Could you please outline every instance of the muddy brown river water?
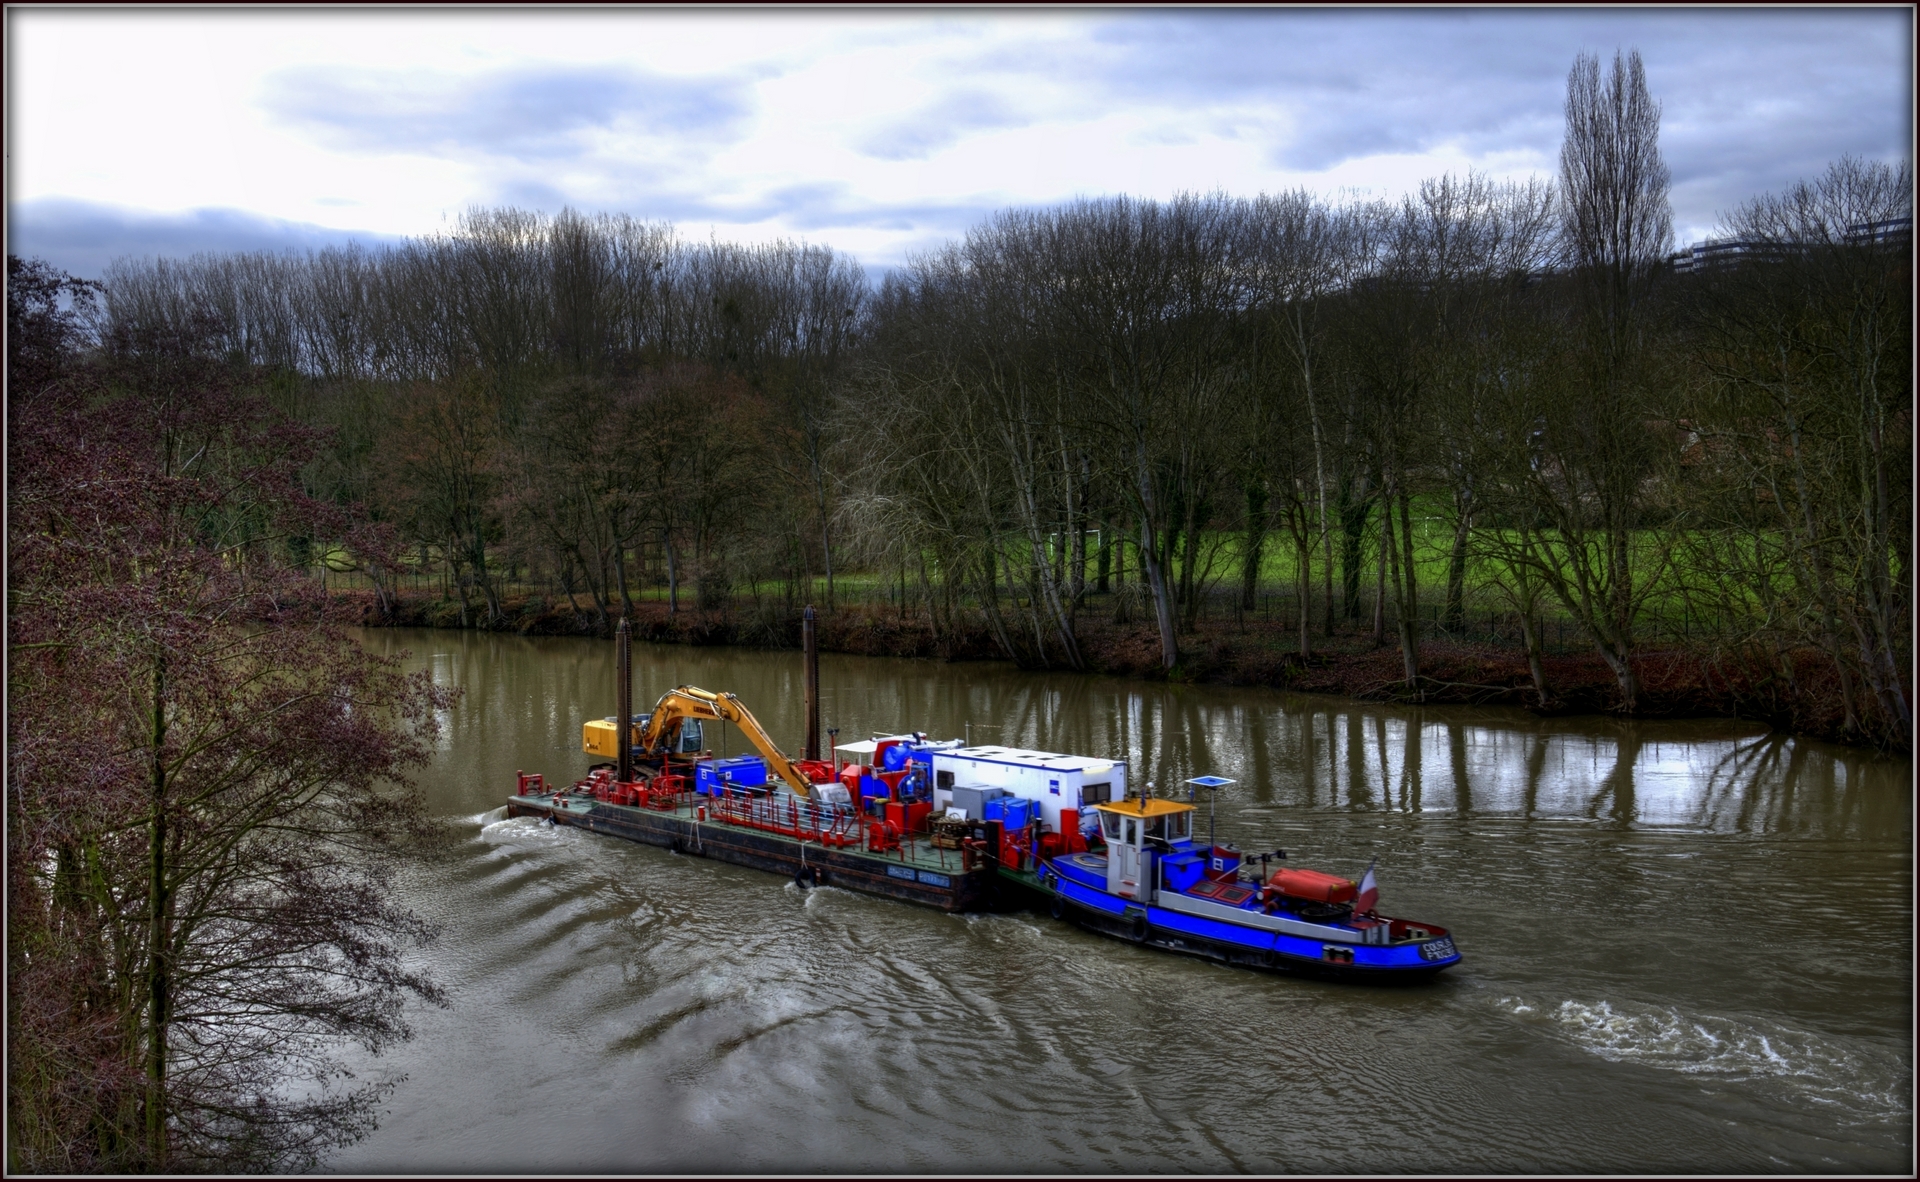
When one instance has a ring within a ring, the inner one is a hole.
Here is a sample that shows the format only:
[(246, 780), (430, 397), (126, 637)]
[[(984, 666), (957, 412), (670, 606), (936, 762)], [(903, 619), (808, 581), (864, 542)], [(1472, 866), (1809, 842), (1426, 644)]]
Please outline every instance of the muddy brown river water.
[[(444, 933), (419, 959), (453, 995), (450, 1009), (417, 1009), (413, 1042), (355, 1061), (364, 1078), (401, 1078), (378, 1131), (329, 1163), (352, 1172), (1909, 1172), (1913, 1161), (1912, 763), (1775, 735), (1741, 723), (1538, 719), (1517, 710), (1395, 707), (1250, 689), (1170, 686), (970, 664), (822, 657), (823, 717), (847, 741), (900, 730), (1130, 760), (1134, 777), (1168, 785), (1207, 771), (1239, 780), (1217, 802), (1220, 837), (1355, 878), (1376, 857), (1384, 911), (1449, 925), (1466, 961), (1427, 986), (1383, 988), (1300, 981), (1134, 948), (1030, 913), (951, 916), (828, 888), (804, 893), (783, 878), (502, 814), (516, 769), (582, 775), (581, 722), (614, 712), (611, 643), (375, 629), (361, 639), (465, 689), (420, 786), (448, 827), (448, 854), (405, 875), (396, 888)], [(793, 754), (803, 727), (797, 654), (636, 644), (636, 710), (676, 683), (735, 691)]]

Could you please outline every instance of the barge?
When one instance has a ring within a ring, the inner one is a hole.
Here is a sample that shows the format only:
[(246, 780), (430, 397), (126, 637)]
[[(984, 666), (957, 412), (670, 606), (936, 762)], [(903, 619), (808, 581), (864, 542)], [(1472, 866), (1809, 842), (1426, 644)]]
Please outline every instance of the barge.
[[(1250, 968), (1374, 982), (1423, 980), (1461, 961), (1448, 929), (1379, 914), (1372, 867), (1359, 882), (1311, 870), (1267, 869), (1285, 850), (1244, 857), (1236, 847), (1194, 838), (1195, 791), (1215, 791), (1233, 782), (1208, 775), (1189, 780), (1186, 803), (1131, 790), (1126, 762), (928, 739), (923, 733), (883, 736), (818, 755), (817, 664), (811, 607), (802, 623), (806, 652), (807, 735), (804, 759), (788, 760), (734, 695), (681, 686), (665, 693), (647, 715), (631, 713), (630, 636), (624, 620), (618, 633), (619, 715), (583, 726), (583, 750), (612, 759), (566, 787), (551, 788), (543, 775), (521, 772), (505, 812), (789, 876), (801, 887), (829, 885), (953, 912), (1044, 906), (1054, 917), (1124, 941)], [(715, 759), (703, 747), (705, 719), (732, 723), (761, 751), (758, 758)]]
[[(818, 759), (818, 671), (813, 609), (808, 607), (803, 621), (808, 728), (803, 759), (789, 760), (736, 696), (682, 685), (663, 695), (648, 714), (631, 713), (630, 627), (623, 619), (617, 633), (618, 715), (583, 725), (583, 751), (612, 761), (595, 765), (585, 779), (551, 788), (543, 775), (521, 772), (505, 813), (574, 827), (793, 877), (801, 886), (831, 885), (953, 912), (987, 909), (997, 901), (997, 861), (985, 856), (984, 838), (933, 832), (926, 821), (932, 809), (924, 751), (910, 768), (909, 746), (924, 747), (924, 736), (908, 735), (848, 747), (848, 754), (880, 753), (873, 766)], [(718, 760), (702, 747), (706, 720), (738, 726), (761, 755)]]

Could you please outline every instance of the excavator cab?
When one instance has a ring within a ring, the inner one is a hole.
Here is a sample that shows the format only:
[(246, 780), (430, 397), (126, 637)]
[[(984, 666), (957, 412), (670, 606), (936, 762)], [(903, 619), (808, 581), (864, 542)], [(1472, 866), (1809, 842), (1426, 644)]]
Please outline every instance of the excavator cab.
[[(583, 752), (605, 759), (618, 759), (617, 716), (609, 716), (603, 719), (587, 721), (583, 728)], [(671, 741), (670, 752), (677, 754), (700, 754), (704, 749), (703, 723), (700, 719), (688, 717), (679, 720), (677, 733)], [(634, 715), (631, 730), (631, 742), (637, 745), (650, 719), (652, 714)]]
[[(677, 740), (671, 743), (670, 752), (680, 754), (700, 754), (704, 749), (703, 722), (696, 718), (683, 718), (679, 724)], [(635, 728), (637, 732), (644, 731), (650, 719), (651, 714), (636, 716)]]

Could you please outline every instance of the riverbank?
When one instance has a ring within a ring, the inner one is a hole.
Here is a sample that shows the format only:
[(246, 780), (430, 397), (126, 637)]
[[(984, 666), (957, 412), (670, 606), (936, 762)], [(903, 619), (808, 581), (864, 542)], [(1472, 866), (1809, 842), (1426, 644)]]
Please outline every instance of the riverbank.
[[(1303, 661), (1295, 629), (1282, 624), (1205, 622), (1182, 640), (1182, 663), (1171, 673), (1160, 668), (1158, 637), (1149, 624), (1120, 625), (1090, 615), (1077, 623), (1086, 672), (1159, 681), (1258, 686), (1376, 701), (1515, 706), (1545, 716), (1592, 714), (1626, 716), (1614, 675), (1595, 653), (1548, 653), (1541, 658), (1549, 695), (1543, 704), (1535, 691), (1524, 649), (1496, 644), (1429, 639), (1420, 645), (1421, 680), (1417, 688), (1405, 685), (1398, 647), (1373, 645), (1370, 634), (1315, 639), (1316, 649)], [(1653, 649), (1635, 659), (1643, 690), (1632, 718), (1737, 718), (1831, 742), (1872, 747), (1865, 738), (1847, 733), (1831, 662), (1811, 650), (1783, 669), (1725, 654)], [(926, 618), (863, 605), (820, 614), (817, 635), (823, 652), (943, 660), (1006, 660), (983, 618), (937, 632)], [(799, 612), (669, 611), (663, 602), (638, 602), (632, 616), (636, 638), (655, 643), (782, 649), (799, 648)], [(525, 635), (594, 637), (602, 633), (596, 616), (535, 597), (503, 601), (501, 619), (489, 630), (469, 613), (467, 627)], [(368, 626), (462, 628), (459, 602), (401, 598), (384, 605), (370, 592), (337, 592)]]

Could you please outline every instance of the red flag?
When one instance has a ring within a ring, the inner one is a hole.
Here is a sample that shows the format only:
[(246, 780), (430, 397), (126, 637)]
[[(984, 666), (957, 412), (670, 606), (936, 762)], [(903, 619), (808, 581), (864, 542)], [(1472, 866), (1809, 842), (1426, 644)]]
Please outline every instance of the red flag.
[(1378, 901), (1379, 893), (1374, 872), (1374, 862), (1371, 862), (1359, 885), (1358, 896), (1354, 904), (1353, 911), (1355, 915), (1364, 914), (1373, 910)]

